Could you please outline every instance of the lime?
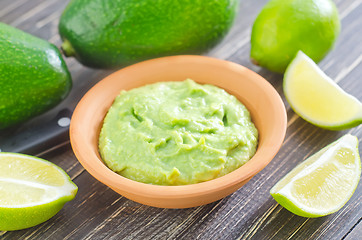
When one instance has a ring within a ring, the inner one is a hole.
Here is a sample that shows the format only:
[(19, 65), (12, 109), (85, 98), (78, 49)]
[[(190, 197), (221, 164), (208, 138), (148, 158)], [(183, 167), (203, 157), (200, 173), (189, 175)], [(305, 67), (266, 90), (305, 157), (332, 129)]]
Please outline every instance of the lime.
[(77, 192), (77, 186), (72, 182), (67, 174), (60, 168), (52, 163), (36, 157), (15, 153), (0, 153), (0, 230), (5, 231), (22, 229), (34, 226), (47, 220), (56, 214), (63, 206), (67, 202), (73, 199)]
[(344, 206), (353, 194), (358, 184), (361, 173), (361, 164), (358, 149), (358, 141), (357, 137), (347, 134), (319, 151), (310, 157), (295, 168), (284, 177), (272, 188), (270, 192), (274, 199), (284, 207), (295, 214), (304, 217), (321, 217), (335, 212)]
[(285, 73), (284, 78), (283, 88), (285, 96), (290, 105), (297, 114), (307, 121), (320, 127), (331, 130), (340, 130), (350, 128), (358, 125), (362, 123), (362, 103), (354, 97), (343, 90), (318, 67), (310, 58), (300, 51), (288, 67)]
[(298, 50), (302, 50), (316, 62), (322, 60), (327, 53), (332, 49), (337, 38), (340, 32), (340, 22), (337, 9), (333, 1), (329, 0), (271, 0), (266, 4), (257, 17), (253, 25), (251, 36), (251, 50), (250, 57), (254, 63), (275, 72), (284, 72), (289, 63), (296, 54)]

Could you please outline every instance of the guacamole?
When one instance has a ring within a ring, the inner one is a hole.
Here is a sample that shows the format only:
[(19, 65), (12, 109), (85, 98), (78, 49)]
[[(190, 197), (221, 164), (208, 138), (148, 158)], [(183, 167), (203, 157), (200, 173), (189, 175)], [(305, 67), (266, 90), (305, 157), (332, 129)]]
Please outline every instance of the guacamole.
[(251, 120), (248, 110), (234, 97), (222, 89), (212, 85), (200, 85), (192, 80), (188, 79), (180, 82), (160, 82), (122, 92), (116, 98), (105, 117), (99, 138), (99, 151), (103, 160), (110, 169), (127, 178), (144, 183), (163, 185), (179, 185), (192, 184), (210, 180), (224, 175), (238, 168), (249, 160), (256, 151), (258, 139), (258, 132)]

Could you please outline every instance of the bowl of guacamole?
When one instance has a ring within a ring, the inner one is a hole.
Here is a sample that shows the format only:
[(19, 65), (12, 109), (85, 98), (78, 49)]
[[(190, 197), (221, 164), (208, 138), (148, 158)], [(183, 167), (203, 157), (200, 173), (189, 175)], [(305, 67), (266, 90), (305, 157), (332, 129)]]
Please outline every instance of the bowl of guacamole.
[(132, 89), (128, 91), (122, 90), (113, 103), (104, 119), (99, 139), (99, 151), (103, 161), (113, 171), (127, 178), (140, 182), (159, 185), (182, 185), (193, 184), (208, 181), (225, 175), (240, 167), (253, 157), (256, 151), (258, 139), (258, 132), (251, 119), (249, 111), (237, 98), (217, 86), (206, 84), (198, 84), (190, 78), (183, 81), (165, 82), (159, 82)]
[(97, 179), (125, 197), (140, 203), (156, 207), (173, 208), (184, 208), (202, 205), (218, 200), (234, 192), (248, 181), (271, 161), (279, 149), (284, 139), (286, 128), (286, 114), (284, 105), (275, 89), (261, 76), (238, 64), (205, 56), (170, 56), (141, 62), (120, 70), (102, 80), (86, 93), (75, 109), (71, 120), (70, 133), (71, 144), (76, 156), (85, 169)]

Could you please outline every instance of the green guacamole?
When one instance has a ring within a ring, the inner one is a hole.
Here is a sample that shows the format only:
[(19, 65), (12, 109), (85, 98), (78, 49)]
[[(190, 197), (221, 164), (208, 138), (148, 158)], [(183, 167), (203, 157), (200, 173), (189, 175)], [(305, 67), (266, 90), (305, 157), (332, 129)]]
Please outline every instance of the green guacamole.
[(249, 160), (254, 154), (257, 148), (258, 134), (257, 130), (251, 121), (249, 112), (236, 98), (225, 91), (215, 86), (198, 84), (188, 78), (187, 80), (178, 82), (163, 82), (152, 84), (126, 91), (122, 91), (109, 110), (104, 120), (99, 139), (99, 150), (102, 158), (109, 168), (126, 178), (145, 183), (161, 185), (180, 185), (191, 184), (210, 180), (224, 175), (238, 168)]

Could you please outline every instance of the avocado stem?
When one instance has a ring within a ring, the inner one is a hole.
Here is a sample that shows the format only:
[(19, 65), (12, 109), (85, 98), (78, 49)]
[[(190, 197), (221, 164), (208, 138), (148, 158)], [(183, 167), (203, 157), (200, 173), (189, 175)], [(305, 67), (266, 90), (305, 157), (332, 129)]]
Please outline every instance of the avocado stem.
[(259, 65), (258, 61), (254, 60), (256, 59), (250, 58), (250, 61), (255, 65), (259, 66)]
[(65, 39), (60, 48), (63, 54), (67, 57), (75, 56), (76, 53), (70, 42), (66, 39)]

